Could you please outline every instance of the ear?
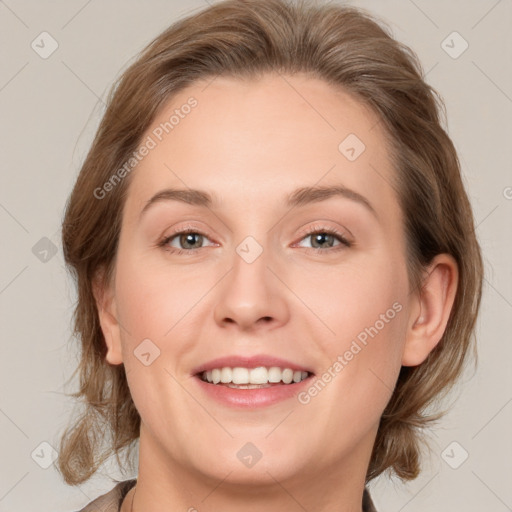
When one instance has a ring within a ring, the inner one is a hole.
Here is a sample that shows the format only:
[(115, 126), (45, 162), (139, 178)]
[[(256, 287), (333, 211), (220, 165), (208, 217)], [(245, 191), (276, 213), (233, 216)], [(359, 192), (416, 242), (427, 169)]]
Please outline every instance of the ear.
[(402, 359), (402, 366), (416, 366), (422, 363), (439, 342), (445, 331), (455, 298), (458, 282), (458, 267), (454, 258), (448, 254), (438, 254), (429, 266), (422, 286), (415, 297), (406, 338)]
[(108, 350), (106, 356), (107, 362), (113, 365), (117, 365), (123, 362), (122, 358), (120, 329), (120, 325), (117, 319), (117, 314), (115, 296), (113, 283), (106, 279), (104, 270), (100, 269), (96, 274), (92, 282), (93, 292), (98, 312), (101, 327), (106, 343)]

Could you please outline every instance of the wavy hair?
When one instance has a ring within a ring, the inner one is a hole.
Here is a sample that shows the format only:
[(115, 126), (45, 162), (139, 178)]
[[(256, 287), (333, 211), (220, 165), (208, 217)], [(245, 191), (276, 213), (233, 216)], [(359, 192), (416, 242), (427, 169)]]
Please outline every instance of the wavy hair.
[(404, 215), (410, 285), (419, 288), (426, 265), (440, 252), (453, 255), (459, 267), (459, 280), (454, 304), (442, 339), (421, 365), (402, 368), (392, 396), (382, 415), (367, 475), (367, 482), (387, 469), (404, 479), (413, 479), (419, 474), (421, 429), (439, 416), (438, 401), (459, 377), (474, 346), (474, 329), (481, 298), (483, 271), (480, 248), (476, 238), (471, 207), (461, 177), (460, 164), (453, 144), (442, 125), (446, 116), (443, 100), (425, 81), (420, 61), (411, 49), (394, 39), (388, 26), (364, 10), (349, 6), (277, 0), (226, 0), (177, 21), (150, 43), (121, 75), (109, 93), (107, 107), (66, 206), (62, 227), (64, 258), (76, 282), (78, 297), (73, 318), (73, 334), (80, 343), (79, 390), (71, 395), (80, 401), (83, 411), (61, 436), (58, 467), (67, 484), (79, 484), (91, 477), (113, 453), (122, 467), (118, 454), (133, 447), (139, 436), (140, 418), (131, 397), (123, 365), (112, 366), (105, 361), (106, 346), (93, 293), (93, 279), (101, 274), (106, 284), (113, 274), (124, 203), (130, 175), (99, 201), (94, 194), (129, 159), (160, 109), (176, 94), (195, 81), (220, 75), (253, 79), (265, 73), (306, 73), (344, 90), (377, 113), (390, 148), (399, 204)]

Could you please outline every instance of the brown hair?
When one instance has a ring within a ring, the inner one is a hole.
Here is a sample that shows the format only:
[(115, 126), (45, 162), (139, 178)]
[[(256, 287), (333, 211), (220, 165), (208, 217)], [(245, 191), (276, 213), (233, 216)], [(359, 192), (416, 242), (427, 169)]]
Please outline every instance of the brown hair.
[(131, 449), (139, 435), (140, 417), (131, 398), (123, 365), (110, 365), (105, 361), (106, 348), (93, 293), (92, 280), (101, 271), (106, 284), (113, 274), (124, 201), (130, 181), (129, 175), (99, 201), (94, 194), (129, 159), (157, 113), (172, 96), (196, 80), (222, 75), (250, 79), (266, 72), (307, 73), (343, 89), (377, 113), (389, 143), (396, 175), (395, 184), (405, 221), (410, 285), (420, 287), (425, 267), (438, 253), (451, 253), (459, 266), (459, 283), (452, 311), (442, 340), (420, 366), (401, 368), (395, 391), (382, 416), (367, 475), (368, 481), (388, 468), (404, 479), (414, 479), (419, 471), (419, 429), (440, 415), (425, 412), (447, 391), (461, 373), (473, 342), (473, 332), (480, 303), (483, 269), (470, 205), (461, 179), (459, 163), (453, 143), (441, 125), (440, 112), (446, 116), (443, 101), (423, 79), (422, 68), (414, 52), (394, 39), (389, 29), (365, 11), (350, 6), (293, 4), (280, 0), (225, 0), (174, 24), (152, 41), (112, 88), (105, 113), (68, 202), (63, 223), (63, 244), (65, 260), (77, 282), (78, 296), (74, 317), (74, 334), (81, 340), (80, 387), (72, 396), (83, 400), (84, 412), (62, 436), (57, 466), (68, 484), (78, 484), (90, 478), (110, 455), (118, 455), (125, 448)]

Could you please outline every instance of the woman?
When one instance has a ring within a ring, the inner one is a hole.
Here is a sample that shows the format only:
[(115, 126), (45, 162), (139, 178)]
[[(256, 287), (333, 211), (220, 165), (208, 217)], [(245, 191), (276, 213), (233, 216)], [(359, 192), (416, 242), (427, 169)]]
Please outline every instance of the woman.
[(420, 469), (420, 428), (439, 416), (431, 406), (451, 386), (462, 371), (470, 347), (481, 295), (482, 265), (470, 204), (462, 183), (456, 152), (439, 119), (442, 102), (423, 80), (417, 57), (362, 10), (334, 5), (288, 4), (281, 0), (227, 0), (180, 21), (156, 38), (123, 75), (110, 96), (106, 111), (68, 203), (63, 224), (63, 252), (79, 286), (74, 328), (82, 343), (79, 396), (86, 408), (62, 439), (58, 463), (65, 481), (73, 485), (87, 480), (110, 455), (125, 452), (127, 464), (138, 441), (138, 479), (125, 480), (82, 510), (156, 511), (165, 510), (211, 511), (260, 510), (375, 511), (365, 484), (388, 469), (404, 480), (416, 478)]

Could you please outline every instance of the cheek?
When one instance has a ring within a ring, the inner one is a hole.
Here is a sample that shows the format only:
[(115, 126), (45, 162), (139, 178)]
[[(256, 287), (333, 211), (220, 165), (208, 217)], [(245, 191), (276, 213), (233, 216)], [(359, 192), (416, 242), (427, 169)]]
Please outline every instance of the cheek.
[(140, 339), (147, 338), (164, 341), (177, 323), (190, 313), (207, 291), (208, 284), (203, 274), (188, 271), (184, 267), (172, 272), (160, 265), (151, 265), (146, 262), (138, 264), (136, 260), (125, 259), (118, 267), (116, 291), (119, 315), (135, 338)]
[[(194, 312), (194, 306), (205, 292), (199, 276), (184, 272), (171, 272), (160, 265), (150, 264), (132, 256), (119, 259), (116, 276), (116, 299), (119, 319), (124, 327), (121, 331), (123, 358), (127, 374), (128, 385), (136, 407), (146, 427), (154, 432), (166, 432), (177, 428), (181, 415), (161, 414), (161, 411), (177, 411), (186, 409), (188, 395), (183, 393), (182, 384), (178, 383), (178, 366), (183, 356), (190, 348), (192, 338), (184, 334), (184, 329), (188, 329), (187, 324)], [(180, 336), (180, 343), (175, 342), (177, 336)], [(179, 447), (174, 445), (173, 449), (179, 452)], [(169, 444), (175, 443), (170, 439)]]
[(332, 382), (330, 400), (343, 401), (350, 408), (349, 404), (374, 403), (375, 407), (369, 410), (377, 411), (384, 406), (389, 398), (400, 369), (407, 322), (407, 278), (404, 266), (397, 263), (391, 264), (391, 258), (373, 259), (371, 264), (345, 269), (315, 282), (320, 285), (309, 291), (309, 303), (314, 311), (318, 311), (323, 324), (329, 329), (322, 329), (323, 335), (318, 337), (319, 347), (325, 356), (323, 380)]
[(380, 332), (386, 331), (385, 339), (395, 337), (386, 335), (401, 329), (398, 310), (404, 307), (407, 294), (407, 283), (405, 271), (401, 265), (391, 265), (388, 259), (368, 259), (367, 264), (359, 263), (326, 272), (318, 272), (314, 276), (298, 277), (296, 291), (304, 297), (311, 310), (324, 326), (322, 338), (332, 353), (344, 347), (357, 337), (364, 342), (365, 336), (369, 336), (368, 331), (375, 332), (375, 328)]

